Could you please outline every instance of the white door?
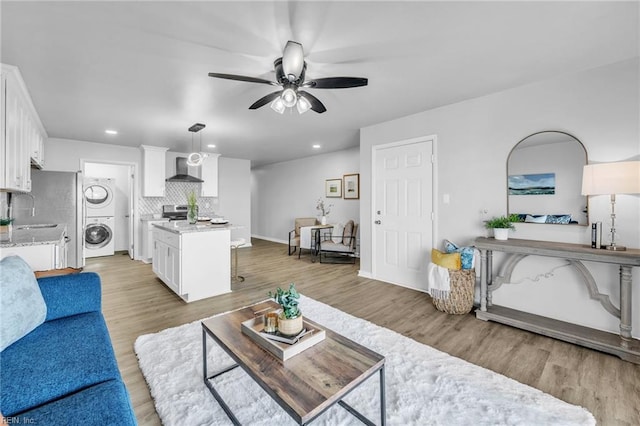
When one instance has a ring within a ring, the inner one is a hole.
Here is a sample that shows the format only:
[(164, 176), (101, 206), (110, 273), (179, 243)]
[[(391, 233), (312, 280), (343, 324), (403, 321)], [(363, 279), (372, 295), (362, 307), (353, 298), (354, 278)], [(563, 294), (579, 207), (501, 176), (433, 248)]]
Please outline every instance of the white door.
[(427, 291), (426, 268), (430, 258), (430, 252), (433, 245), (434, 225), (433, 200), (434, 138), (430, 137), (374, 147), (373, 158), (373, 260), (372, 270), (374, 278), (380, 280), (420, 290)]

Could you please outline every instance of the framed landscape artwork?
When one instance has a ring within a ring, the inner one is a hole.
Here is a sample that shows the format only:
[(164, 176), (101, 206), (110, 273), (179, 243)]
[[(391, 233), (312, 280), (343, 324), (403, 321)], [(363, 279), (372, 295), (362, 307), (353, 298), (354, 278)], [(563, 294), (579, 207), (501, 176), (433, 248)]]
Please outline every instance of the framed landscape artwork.
[(325, 197), (330, 198), (342, 198), (342, 179), (328, 179), (325, 183)]
[(555, 180), (555, 173), (540, 173), (536, 174), (508, 175), (508, 195), (551, 195), (555, 194), (555, 189), (556, 185)]
[(348, 174), (343, 176), (344, 186), (344, 199), (359, 199), (359, 174)]

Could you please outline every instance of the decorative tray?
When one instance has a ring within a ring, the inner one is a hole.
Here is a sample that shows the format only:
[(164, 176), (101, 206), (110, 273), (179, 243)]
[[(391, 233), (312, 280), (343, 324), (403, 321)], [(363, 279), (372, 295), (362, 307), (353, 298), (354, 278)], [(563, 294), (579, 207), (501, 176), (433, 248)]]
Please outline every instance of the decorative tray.
[[(325, 339), (326, 332), (316, 324), (303, 318), (303, 330), (297, 337), (292, 340), (295, 343), (286, 343), (287, 338), (281, 337), (277, 334), (263, 332), (264, 327), (263, 316), (258, 316), (254, 318), (246, 321), (241, 324), (242, 333), (246, 335), (261, 347), (269, 352), (276, 357), (279, 361), (283, 362), (309, 348)], [(279, 340), (272, 340), (277, 338)]]

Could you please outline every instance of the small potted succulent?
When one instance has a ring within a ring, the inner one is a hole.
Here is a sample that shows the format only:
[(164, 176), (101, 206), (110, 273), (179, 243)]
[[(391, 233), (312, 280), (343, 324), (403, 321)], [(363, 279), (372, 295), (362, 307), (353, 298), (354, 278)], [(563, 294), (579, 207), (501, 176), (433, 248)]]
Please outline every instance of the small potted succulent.
[(510, 214), (512, 215), (495, 217), (485, 222), (485, 227), (488, 229), (493, 229), (494, 235), (495, 240), (508, 240), (509, 230), (515, 230), (513, 222), (519, 222), (519, 217), (515, 214)]
[(9, 241), (11, 237), (11, 233), (12, 229), (11, 224), (13, 220), (13, 218), (6, 218), (2, 217), (1, 219), (0, 217), (0, 241)]
[(285, 336), (294, 336), (300, 333), (303, 328), (303, 320), (301, 311), (298, 307), (299, 299), (300, 294), (296, 291), (294, 283), (291, 283), (288, 290), (284, 290), (279, 287), (276, 289), (276, 293), (269, 292), (269, 297), (272, 297), (283, 308), (278, 318), (278, 324), (277, 326), (279, 333)]

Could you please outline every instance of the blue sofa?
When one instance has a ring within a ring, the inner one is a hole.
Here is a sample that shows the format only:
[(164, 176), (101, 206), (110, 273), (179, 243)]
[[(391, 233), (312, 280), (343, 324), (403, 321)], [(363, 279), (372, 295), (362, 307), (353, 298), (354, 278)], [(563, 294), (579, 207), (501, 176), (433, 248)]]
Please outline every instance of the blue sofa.
[(37, 280), (46, 305), (46, 321), (23, 337), (0, 352), (0, 411), (9, 424), (63, 425), (68, 424), (97, 425), (137, 425), (128, 393), (120, 375), (108, 331), (101, 310), (101, 284), (99, 276), (93, 272), (42, 278)]

